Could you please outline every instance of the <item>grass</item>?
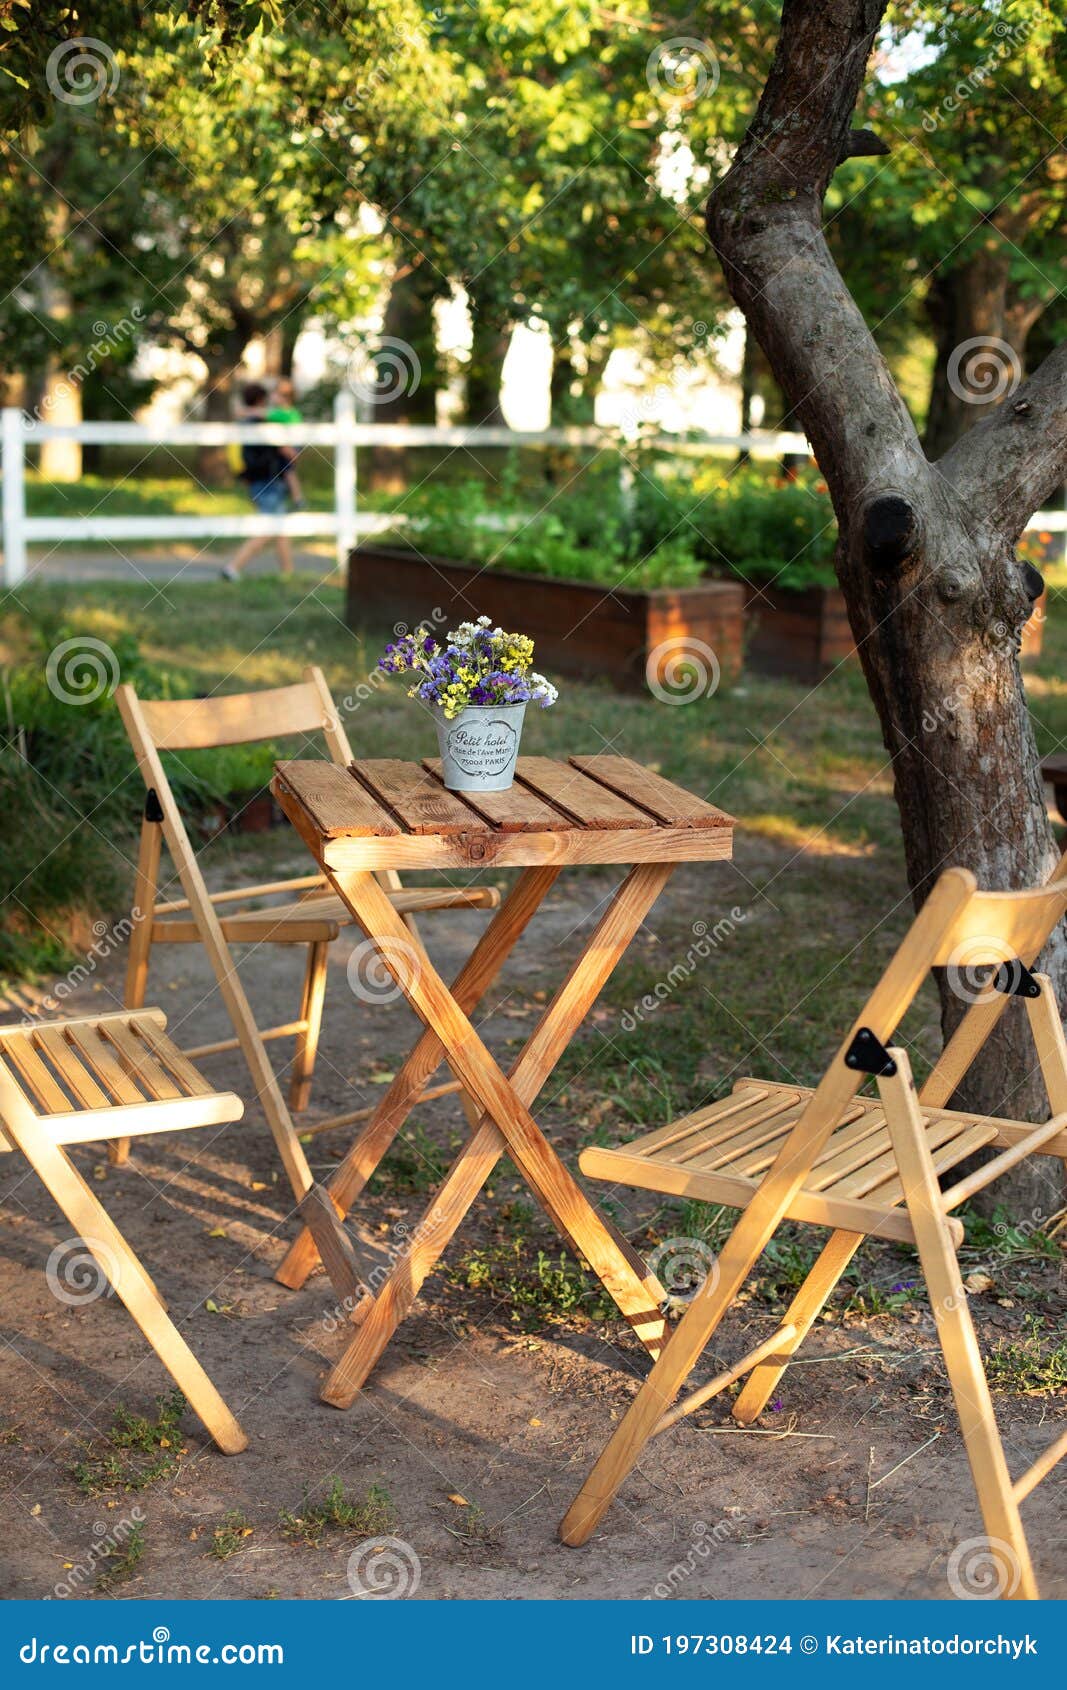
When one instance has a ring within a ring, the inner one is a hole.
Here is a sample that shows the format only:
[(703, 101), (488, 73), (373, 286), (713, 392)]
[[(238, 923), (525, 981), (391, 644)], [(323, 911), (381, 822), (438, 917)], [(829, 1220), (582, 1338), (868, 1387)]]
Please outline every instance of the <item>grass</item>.
[(336, 1533), (375, 1536), (391, 1533), (397, 1522), (396, 1511), (386, 1490), (378, 1484), (372, 1484), (361, 1500), (346, 1497), (342, 1481), (335, 1477), (328, 1484), (322, 1496), (314, 1501), (306, 1493), (298, 1511), (283, 1510), (278, 1519), (282, 1533), (291, 1543), (313, 1548), (320, 1548), (328, 1537)]
[[(567, 1053), (559, 1078), (581, 1076), (581, 1113), (598, 1112), (603, 1134), (669, 1114), (706, 1091), (705, 1075), (736, 1076), (755, 1064), (768, 1076), (809, 1084), (818, 1074), (834, 1031), (850, 1021), (858, 993), (887, 960), (908, 920), (898, 819), (878, 726), (860, 673), (849, 665), (811, 690), (788, 680), (751, 675), (734, 689), (676, 709), (593, 682), (566, 681), (560, 705), (529, 720), (523, 749), (552, 756), (610, 745), (702, 793), (741, 818), (736, 854), (739, 873), (709, 873), (691, 914), (715, 924), (729, 905), (742, 913), (713, 956), (649, 1016), (631, 1025), (625, 1018), (685, 954), (689, 934), (652, 923), (613, 979), (606, 998), (610, 1020)], [(428, 749), (426, 722), (397, 684), (366, 686), (387, 630), (345, 627), (339, 586), (259, 577), (236, 586), (175, 584), (158, 593), (139, 582), (30, 584), (0, 610), (0, 664), (42, 663), (39, 626), (106, 642), (143, 686), (162, 676), (171, 692), (230, 691), (292, 682), (312, 659), (323, 666), (357, 751), (385, 746), (396, 756), (421, 757)], [(78, 786), (81, 766), (57, 755), (50, 789), (12, 793), (19, 809), (58, 809), (54, 845), (41, 860), (47, 822), (14, 833), (34, 846), (36, 863), (14, 863), (11, 831), (0, 845), (0, 871), (15, 887), (15, 921), (45, 920), (42, 967), (60, 968), (71, 949), (79, 896), (77, 874), (62, 853), (88, 801)], [(132, 843), (143, 796), (122, 738), (105, 743), (111, 791), (106, 826), (90, 811), (92, 919), (102, 899), (116, 912), (130, 882)], [(1067, 739), (1067, 571), (1050, 571), (1052, 589), (1044, 654), (1027, 679), (1041, 749)], [(229, 767), (226, 752), (181, 758), (173, 773), (196, 790), (266, 779), (274, 754), (300, 748), (280, 741)], [(904, 1026), (921, 1052), (935, 1048), (938, 1032), (932, 997), (927, 994)], [(411, 1189), (435, 1178), (438, 1154), (412, 1139)], [(204, 851), (208, 870), (233, 848), (224, 835)], [(111, 707), (103, 705), (97, 730), (102, 745)], [(608, 878), (590, 870), (591, 886)]]
[(89, 1497), (112, 1491), (140, 1492), (177, 1473), (185, 1448), (179, 1422), (187, 1404), (181, 1391), (173, 1390), (168, 1396), (157, 1398), (157, 1413), (153, 1419), (132, 1414), (122, 1404), (117, 1408), (111, 1427), (87, 1446), (71, 1470), (79, 1489)]
[[(814, 1083), (862, 994), (889, 958), (909, 919), (898, 818), (876, 718), (859, 671), (847, 665), (815, 687), (749, 674), (735, 689), (674, 709), (595, 680), (565, 682), (557, 709), (533, 713), (523, 749), (550, 756), (611, 746), (700, 792), (739, 817), (735, 866), (690, 876), (692, 902), (654, 912), (554, 1077), (545, 1106), (584, 1142), (608, 1142), (670, 1119), (751, 1073), (803, 1085)], [(374, 626), (345, 627), (339, 586), (259, 576), (237, 586), (176, 584), (158, 592), (139, 582), (30, 584), (0, 610), (0, 664), (42, 663), (39, 625), (105, 641), (143, 684), (192, 694), (266, 687), (296, 680), (310, 660), (323, 666), (356, 751), (419, 758), (432, 750), (425, 720), (397, 683), (367, 684), (388, 630)], [(576, 1265), (537, 1248), (537, 1233), (517, 1216), (509, 1233), (454, 1263), (452, 1273), (513, 1305), (522, 1324), (595, 1314)], [(1026, 675), (1040, 750), (1067, 740), (1067, 568), (1049, 570), (1050, 604), (1043, 657)], [(120, 739), (107, 752), (127, 778), (116, 790), (99, 850), (124, 898), (131, 880), (130, 848), (144, 795)], [(436, 1184), (450, 1153), (439, 1138), (413, 1126), (385, 1164), (377, 1191), (422, 1193)], [(908, 1263), (895, 1255), (884, 1273), (846, 1281), (855, 1307), (881, 1313), (910, 1301)], [(687, 972), (653, 1011), (634, 1012), (686, 955), (698, 920), (711, 932), (732, 907), (740, 912), (705, 963)], [(780, 1301), (803, 1274), (810, 1246), (784, 1232), (764, 1265), (764, 1293)], [(920, 1073), (941, 1043), (936, 995), (927, 988), (901, 1027)], [(257, 753), (262, 763), (192, 770), (184, 757), (175, 775), (218, 785), (266, 778), (273, 755), (300, 749), (282, 741)], [(968, 1249), (1037, 1260), (1042, 1242), (1014, 1235), (1008, 1232), (968, 1237)], [(46, 801), (79, 809), (79, 765), (72, 760)], [(204, 867), (221, 877), (233, 846), (224, 835), (204, 848)], [(0, 840), (0, 869), (9, 877), (13, 838), (29, 838), (39, 857), (43, 824)], [(592, 909), (613, 881), (607, 871), (588, 870), (582, 883)], [(47, 916), (58, 956), (74, 919), (64, 905)], [(621, 1226), (634, 1221), (626, 1194), (610, 1194)], [(670, 1232), (721, 1224), (674, 1217)], [(77, 903), (72, 881), (62, 896)]]
[(143, 1521), (132, 1523), (121, 1544), (116, 1544), (103, 1562), (95, 1583), (95, 1589), (100, 1592), (106, 1592), (129, 1579), (133, 1574), (143, 1557), (145, 1548), (145, 1525)]
[(434, 1191), (442, 1181), (453, 1153), (460, 1148), (463, 1139), (457, 1134), (453, 1134), (446, 1145), (439, 1136), (432, 1136), (423, 1125), (416, 1124), (397, 1136), (387, 1157), (368, 1183), (370, 1193), (418, 1194)]
[(253, 1528), (241, 1510), (237, 1509), (227, 1512), (220, 1525), (213, 1529), (211, 1543), (207, 1552), (209, 1556), (221, 1561), (227, 1560), (248, 1547), (253, 1533)]
[(1039, 1396), (1067, 1391), (1067, 1338), (1047, 1331), (1040, 1317), (1029, 1315), (1023, 1333), (1002, 1339), (989, 1354), (986, 1366), (991, 1389), (1019, 1396)]
[(548, 1253), (522, 1235), (462, 1252), (446, 1272), (451, 1283), (481, 1293), (507, 1306), (510, 1320), (527, 1332), (534, 1332), (556, 1323), (607, 1319), (615, 1308), (598, 1282), (564, 1251)]

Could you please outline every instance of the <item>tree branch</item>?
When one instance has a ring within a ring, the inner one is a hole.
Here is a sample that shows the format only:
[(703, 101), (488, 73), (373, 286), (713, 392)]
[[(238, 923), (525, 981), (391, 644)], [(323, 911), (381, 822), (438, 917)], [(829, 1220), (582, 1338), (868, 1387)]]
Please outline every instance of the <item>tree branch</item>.
[(937, 463), (936, 471), (968, 505), (979, 503), (988, 511), (989, 520), (1013, 545), (1029, 520), (1067, 476), (1067, 341), (1050, 353), (1034, 373), (991, 414), (962, 437)]
[(822, 232), (822, 202), (833, 171), (850, 147), (851, 118), (886, 0), (784, 0), (778, 48), (757, 112), (728, 173), (712, 194), (706, 215), (709, 237), (723, 267), (732, 296), (744, 312), (813, 445), (840, 519), (859, 488), (915, 490), (928, 472), (915, 429), (874, 340), (840, 276)]

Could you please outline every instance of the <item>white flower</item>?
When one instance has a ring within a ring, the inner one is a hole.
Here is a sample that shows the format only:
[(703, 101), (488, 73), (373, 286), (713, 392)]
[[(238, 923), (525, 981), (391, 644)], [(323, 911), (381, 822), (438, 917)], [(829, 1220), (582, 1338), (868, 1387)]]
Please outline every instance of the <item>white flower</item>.
[(558, 701), (558, 689), (541, 674), (533, 671), (530, 676), (530, 684), (533, 697), (546, 708)]

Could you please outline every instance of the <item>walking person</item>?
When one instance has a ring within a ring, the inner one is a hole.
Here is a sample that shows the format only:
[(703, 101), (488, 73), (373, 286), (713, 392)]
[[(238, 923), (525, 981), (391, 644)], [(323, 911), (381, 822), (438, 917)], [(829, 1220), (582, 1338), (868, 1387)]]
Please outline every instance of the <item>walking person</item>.
[[(290, 496), (287, 481), (295, 455), (290, 449), (265, 442), (253, 442), (242, 445), (242, 476), (256, 511), (266, 516), (284, 516), (290, 507)], [(223, 579), (237, 581), (246, 563), (267, 545), (273, 544), (277, 551), (281, 574), (288, 577), (293, 571), (292, 552), (288, 536), (280, 532), (274, 535), (251, 536), (241, 547), (230, 563), (222, 571)], [(258, 384), (250, 384), (243, 390), (244, 423), (267, 422), (267, 390)]]
[[(303, 415), (296, 403), (295, 391), (291, 380), (283, 376), (274, 385), (267, 414), (267, 422), (286, 424), (297, 424), (303, 421)], [(290, 466), (286, 476), (286, 483), (293, 509), (302, 509), (305, 503), (301, 484), (296, 469), (296, 462), (299, 452), (294, 450), (290, 459)]]

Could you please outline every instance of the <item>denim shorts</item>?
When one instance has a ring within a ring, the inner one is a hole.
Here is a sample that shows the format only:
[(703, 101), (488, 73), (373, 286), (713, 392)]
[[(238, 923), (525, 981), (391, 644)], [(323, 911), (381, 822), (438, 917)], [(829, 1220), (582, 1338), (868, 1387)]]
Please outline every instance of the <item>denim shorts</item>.
[(271, 516), (285, 514), (289, 507), (288, 491), (283, 478), (279, 476), (267, 481), (253, 481), (248, 484), (249, 495), (258, 512)]

